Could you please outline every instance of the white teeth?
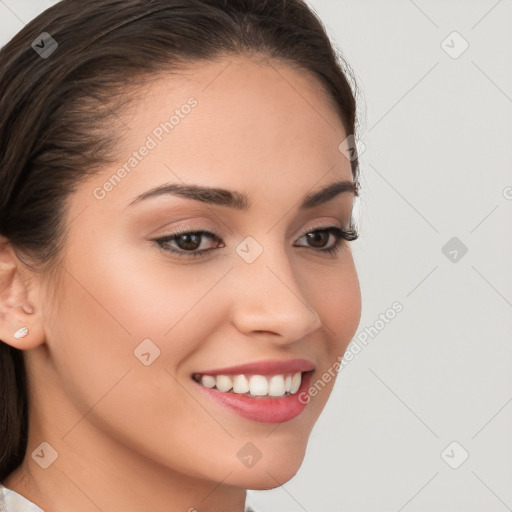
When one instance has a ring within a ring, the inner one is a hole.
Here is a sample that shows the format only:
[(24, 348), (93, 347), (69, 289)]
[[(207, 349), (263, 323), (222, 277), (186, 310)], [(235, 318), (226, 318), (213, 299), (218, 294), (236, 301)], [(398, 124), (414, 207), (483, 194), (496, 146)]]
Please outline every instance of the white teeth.
[(293, 394), (297, 392), (300, 386), (301, 382), (301, 374), (299, 373), (297, 373), (293, 375), (293, 376), (291, 384), (290, 393)]
[(203, 375), (201, 378), (201, 384), (206, 387), (211, 388), (213, 388), (216, 384), (216, 378), (212, 376), (207, 375)]
[(269, 383), (266, 377), (259, 375), (253, 375), (250, 379), (249, 383), (250, 389), (250, 393), (254, 396), (264, 396), (268, 394)]
[(281, 375), (275, 375), (277, 376), (272, 376), (269, 383), (269, 387), (268, 392), (269, 396), (282, 396), (285, 394), (285, 390), (284, 377)]
[(196, 379), (204, 386), (208, 388), (215, 388), (221, 392), (233, 392), (239, 394), (244, 394), (250, 396), (263, 396), (280, 397), (296, 393), (300, 387), (302, 379), (301, 371), (294, 374), (266, 376), (258, 375), (247, 376), (242, 374), (234, 376), (222, 375), (213, 376), (207, 375), (203, 375)]
[(216, 378), (216, 386), (219, 391), (226, 392), (232, 389), (233, 385), (232, 379), (229, 377), (225, 375), (218, 375)]
[(234, 378), (233, 383), (233, 392), (240, 394), (244, 394), (248, 392), (249, 392), (250, 387), (249, 386), (249, 382), (245, 375), (239, 375)]

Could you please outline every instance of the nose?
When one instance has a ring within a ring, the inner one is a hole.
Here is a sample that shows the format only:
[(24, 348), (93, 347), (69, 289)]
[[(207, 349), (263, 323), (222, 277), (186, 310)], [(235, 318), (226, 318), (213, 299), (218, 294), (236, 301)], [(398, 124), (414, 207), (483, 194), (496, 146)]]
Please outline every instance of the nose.
[(293, 269), (288, 257), (282, 249), (272, 251), (267, 248), (254, 262), (250, 263), (240, 260), (231, 274), (231, 284), (229, 291), (233, 298), (232, 321), (240, 332), (249, 336), (255, 333), (273, 334), (273, 340), (283, 344), (291, 343), (304, 337), (318, 329), (322, 324), (320, 317), (308, 300), (308, 286), (314, 286), (314, 279), (307, 283), (298, 276), (297, 269)]

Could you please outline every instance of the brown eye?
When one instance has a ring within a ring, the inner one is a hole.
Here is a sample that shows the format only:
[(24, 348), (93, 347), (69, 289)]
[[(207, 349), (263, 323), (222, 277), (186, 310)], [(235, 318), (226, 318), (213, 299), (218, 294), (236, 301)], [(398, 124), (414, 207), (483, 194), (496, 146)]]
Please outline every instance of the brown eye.
[(212, 248), (206, 248), (202, 247), (205, 240), (215, 241), (218, 243), (213, 248), (225, 246), (223, 243), (214, 233), (202, 230), (200, 231), (187, 231), (177, 232), (162, 238), (152, 240), (165, 251), (177, 254), (181, 256), (187, 256), (191, 257), (202, 256), (206, 253), (210, 252)]
[[(359, 235), (357, 229), (352, 226), (347, 229), (343, 229), (336, 226), (327, 228), (319, 229), (304, 234), (301, 238), (306, 238), (307, 240), (308, 247), (319, 253), (324, 253), (331, 256), (335, 256), (344, 246), (343, 241), (349, 242), (357, 239)], [(329, 239), (332, 235), (334, 242), (329, 245)]]
[(195, 233), (186, 234), (180, 235), (175, 238), (176, 245), (181, 249), (187, 251), (192, 251), (197, 249), (201, 244), (201, 236)]
[(306, 235), (308, 239), (308, 243), (313, 247), (318, 248), (323, 248), (328, 241), (331, 234), (330, 232), (322, 230), (323, 231), (313, 231), (315, 232), (307, 233)]

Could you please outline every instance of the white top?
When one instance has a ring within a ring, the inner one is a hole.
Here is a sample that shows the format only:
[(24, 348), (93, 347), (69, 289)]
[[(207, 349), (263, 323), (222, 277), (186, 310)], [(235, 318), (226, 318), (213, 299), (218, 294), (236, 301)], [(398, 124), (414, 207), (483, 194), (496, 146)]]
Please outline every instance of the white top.
[[(35, 504), (22, 496), (13, 490), (7, 488), (0, 483), (0, 512), (45, 512)], [(247, 507), (244, 512), (255, 512), (251, 507)]]
[(14, 491), (7, 488), (0, 483), (0, 512), (44, 512), (43, 510), (33, 503)]

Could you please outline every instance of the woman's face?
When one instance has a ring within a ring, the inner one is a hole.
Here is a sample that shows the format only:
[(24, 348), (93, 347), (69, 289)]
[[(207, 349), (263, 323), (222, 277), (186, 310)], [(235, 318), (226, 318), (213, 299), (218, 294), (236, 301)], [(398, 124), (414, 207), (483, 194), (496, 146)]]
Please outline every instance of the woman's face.
[[(31, 350), (28, 361), (47, 384), (35, 403), (42, 433), (57, 448), (100, 453), (96, 458), (132, 457), (190, 476), (248, 488), (272, 488), (292, 478), (301, 464), (309, 435), (330, 394), (335, 379), (324, 378), (322, 389), (306, 403), (307, 384), (290, 396), (279, 397), (293, 374), (312, 370), (310, 385), (333, 369), (357, 329), (361, 310), (360, 289), (349, 244), (341, 239), (338, 252), (329, 252), (336, 244), (335, 229), (349, 226), (354, 196), (349, 190), (301, 206), (310, 195), (339, 181), (352, 182), (350, 161), (337, 147), (346, 137), (339, 115), (317, 81), (304, 72), (274, 61), (257, 63), (240, 57), (197, 66), (147, 86), (143, 98), (122, 118), (123, 158), (80, 186), (71, 197), (67, 214), (69, 233), (63, 253), (64, 263), (54, 306), (43, 309), (47, 353), (44, 358)], [(163, 187), (178, 185), (222, 189), (226, 191), (185, 197)], [(185, 235), (159, 244), (154, 241), (178, 232), (206, 231), (206, 235)], [(208, 388), (213, 382), (221, 388), (236, 382), (237, 393)], [(255, 396), (244, 395), (246, 380)], [(274, 397), (264, 396), (268, 382)]]

